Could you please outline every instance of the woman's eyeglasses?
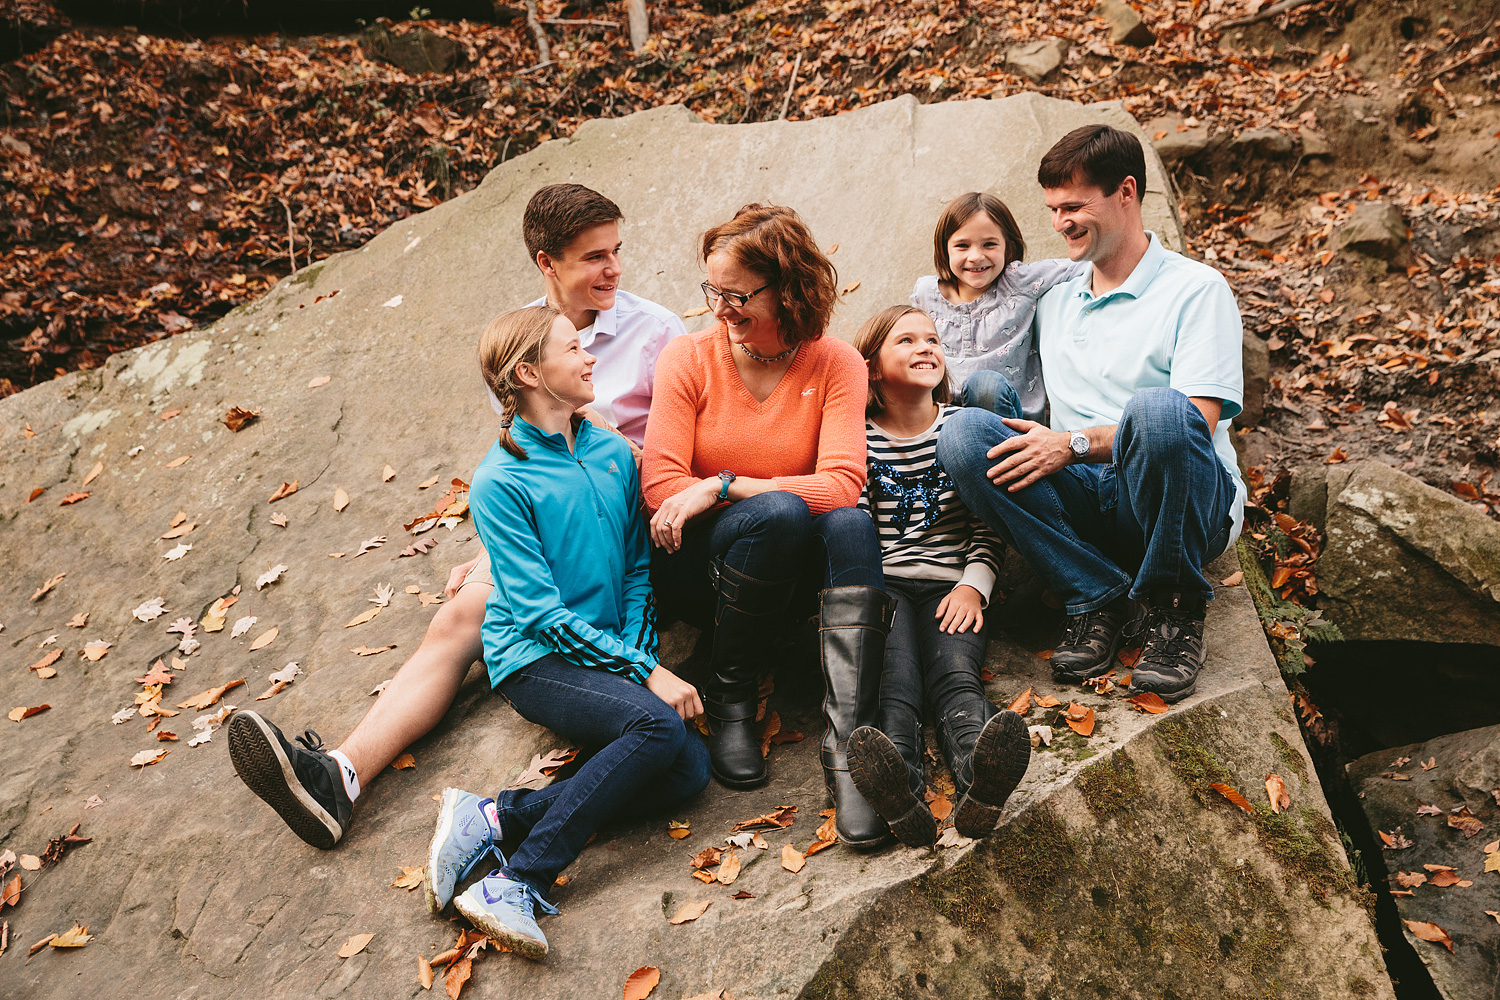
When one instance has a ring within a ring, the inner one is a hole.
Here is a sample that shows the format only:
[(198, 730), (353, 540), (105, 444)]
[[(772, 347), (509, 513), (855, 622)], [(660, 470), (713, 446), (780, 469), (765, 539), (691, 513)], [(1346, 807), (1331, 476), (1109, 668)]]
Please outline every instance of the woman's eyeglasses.
[(769, 283), (748, 293), (722, 291), (706, 282), (702, 282), (700, 286), (707, 301), (711, 306), (717, 303), (721, 298), (735, 308), (742, 308), (755, 295), (769, 287)]

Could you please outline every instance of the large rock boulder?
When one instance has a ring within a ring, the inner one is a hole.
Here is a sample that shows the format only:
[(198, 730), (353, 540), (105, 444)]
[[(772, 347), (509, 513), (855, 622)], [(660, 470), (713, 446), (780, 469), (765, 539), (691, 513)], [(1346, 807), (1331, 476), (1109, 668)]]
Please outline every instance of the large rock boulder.
[[(35, 855), (76, 822), (93, 839), (24, 881), (0, 972), (12, 992), (34, 998), (119, 995), (224, 997), (420, 995), (416, 959), (448, 949), (457, 931), (391, 880), (424, 859), (439, 792), (447, 784), (495, 793), (558, 738), (520, 720), (473, 669), (446, 721), (411, 748), (415, 766), (387, 773), (363, 792), (350, 835), (330, 854), (308, 849), (234, 779), (221, 734), (190, 747), (196, 708), (149, 729), (139, 715), (111, 725), (159, 656), (173, 679), (165, 705), (245, 677), (227, 700), (264, 711), (290, 734), (313, 727), (334, 743), (366, 712), (370, 693), (419, 642), (450, 565), (475, 551), (469, 522), (432, 530), (437, 549), (404, 557), (402, 524), (438, 502), (420, 483), (467, 475), (496, 432), (472, 355), (485, 320), (537, 294), (518, 232), (522, 207), (537, 185), (572, 179), (605, 190), (626, 211), (627, 287), (684, 312), (700, 306), (694, 237), (748, 200), (776, 200), (801, 210), (849, 285), (834, 331), (845, 336), (867, 315), (904, 298), (930, 264), (928, 235), (943, 203), (967, 189), (995, 190), (1010, 203), (1040, 256), (1062, 250), (1033, 181), (1035, 160), (1062, 133), (1088, 121), (1138, 128), (1115, 104), (1088, 107), (1031, 96), (924, 106), (909, 97), (815, 122), (712, 126), (677, 107), (587, 125), (495, 170), (476, 191), (396, 225), (363, 248), (309, 268), (222, 321), (0, 401), (0, 539), (11, 571), (0, 582), (8, 704), (51, 708), (14, 723), (0, 749), (0, 849)], [(545, 965), (489, 953), (476, 962), (471, 992), (546, 997), (614, 997), (639, 965), (663, 970), (656, 996), (679, 998), (725, 988), (741, 1000), (887, 995), (1152, 996), (1259, 993), (1316, 998), (1392, 997), (1373, 932), (1245, 589), (1222, 588), (1210, 611), (1208, 663), (1195, 696), (1159, 716), (1133, 710), (1119, 694), (1057, 688), (1039, 651), (1056, 642), (1058, 615), (1020, 595), (994, 610), (990, 695), (1004, 705), (1027, 688), (1094, 711), (1092, 736), (1072, 732), (1053, 707), (1028, 720), (1053, 727), (992, 841), (933, 851), (819, 852), (795, 875), (780, 864), (783, 845), (808, 848), (825, 802), (818, 759), (818, 684), (804, 664), (782, 664), (770, 708), (806, 739), (774, 748), (768, 787), (739, 794), (715, 786), (677, 811), (605, 829), (553, 894), (564, 915), (543, 922), (555, 949)], [(688, 860), (748, 817), (795, 805), (797, 821), (743, 852), (744, 869), (732, 887), (693, 880)], [(1160, 163), (1148, 154), (1147, 222), (1171, 247), (1182, 244)], [(239, 599), (225, 618), (259, 618), (243, 635), (197, 627), (191, 656), (167, 622), (198, 623), (226, 595)], [(26, 965), (22, 947), (78, 922), (95, 936), (84, 949), (49, 948)], [(1273, 814), (1259, 789), (1269, 771), (1286, 779), (1293, 806)], [(665, 658), (692, 677), (691, 634), (671, 632)], [(294, 660), (306, 673), (262, 703), (270, 673)], [(237, 434), (219, 422), (231, 405), (261, 411)], [(131, 610), (160, 596), (170, 614), (143, 622)], [(712, 902), (693, 923), (667, 922), (685, 903)], [(350, 936), (374, 933), (363, 952), (337, 956)], [(132, 756), (161, 749), (169, 756), (133, 771)], [(395, 593), (374, 619), (353, 625), (387, 591)], [(688, 821), (688, 839), (669, 839), (667, 820)], [(1250, 801), (1237, 808), (1214, 786), (1238, 788)], [(44, 670), (27, 670), (56, 648), (64, 655)], [(1219, 580), (1234, 570), (1231, 556), (1208, 571)]]
[(1494, 851), (1500, 807), (1500, 725), (1442, 736), (1424, 743), (1375, 752), (1348, 764), (1348, 776), (1368, 820), (1372, 839), (1382, 842), (1383, 872), (1372, 872), (1372, 877), (1387, 876), (1407, 941), (1427, 967), (1441, 995), (1449, 1000), (1497, 1000), (1500, 996), (1500, 922), (1489, 911), (1500, 912), (1500, 853)]
[(1338, 247), (1386, 261), (1394, 260), (1409, 243), (1407, 228), (1400, 209), (1388, 202), (1376, 201), (1359, 202), (1351, 215), (1337, 230), (1336, 239)]
[(1380, 463), (1369, 461), (1301, 469), (1295, 474), (1290, 509), (1293, 516), (1314, 521), (1326, 535), (1318, 567), (1319, 607), (1349, 640), (1397, 639), (1449, 643), (1476, 643), (1500, 646), (1500, 524), (1454, 497)]

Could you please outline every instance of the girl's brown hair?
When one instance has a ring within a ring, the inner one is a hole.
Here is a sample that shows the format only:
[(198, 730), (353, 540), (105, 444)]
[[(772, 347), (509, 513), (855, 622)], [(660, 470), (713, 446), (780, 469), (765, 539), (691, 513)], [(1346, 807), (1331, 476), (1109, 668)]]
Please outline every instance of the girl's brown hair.
[(482, 377), (490, 390), (500, 402), (503, 410), (503, 426), (499, 440), (505, 449), (520, 460), (528, 459), (527, 453), (512, 437), (511, 426), (519, 408), (521, 384), (515, 379), (515, 368), (520, 362), (540, 365), (555, 320), (562, 313), (548, 305), (538, 305), (505, 312), (491, 320), (482, 334), (478, 349), (478, 356)]
[(983, 213), (989, 217), (1001, 231), (1005, 242), (1005, 260), (1001, 272), (1012, 263), (1024, 259), (1026, 250), (1024, 238), (1011, 212), (1000, 198), (985, 192), (969, 192), (957, 197), (946, 206), (939, 219), (934, 236), (934, 263), (939, 280), (955, 285), (958, 280), (949, 265), (948, 242), (956, 231), (977, 214)]
[[(858, 330), (854, 339), (854, 346), (867, 361), (869, 380), (866, 414), (871, 417), (876, 416), (885, 410), (886, 403), (878, 377), (878, 355), (894, 326), (904, 317), (911, 314), (925, 315), (921, 310), (909, 305), (898, 305), (889, 307), (867, 320)], [(946, 404), (952, 399), (951, 380), (945, 363), (943, 380), (932, 390), (932, 397), (935, 403)]]
[(702, 235), (701, 256), (704, 262), (714, 253), (723, 249), (741, 266), (761, 277), (779, 297), (778, 316), (781, 338), (788, 346), (823, 336), (836, 302), (837, 272), (795, 210), (782, 206), (751, 204), (740, 209), (730, 221), (711, 228)]

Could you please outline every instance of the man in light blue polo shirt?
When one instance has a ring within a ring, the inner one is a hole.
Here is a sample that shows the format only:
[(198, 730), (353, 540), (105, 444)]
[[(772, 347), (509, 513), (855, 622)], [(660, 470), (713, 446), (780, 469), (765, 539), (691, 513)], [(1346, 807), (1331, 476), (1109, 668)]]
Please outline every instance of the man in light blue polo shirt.
[(1099, 124), (1071, 131), (1044, 156), (1038, 174), (1055, 228), (1067, 240), (1070, 258), (1092, 266), (1045, 294), (1038, 306), (1036, 328), (1052, 426), (968, 408), (945, 424), (937, 452), (966, 505), (1008, 541), (1065, 602), (1068, 622), (1051, 661), (1057, 681), (1074, 682), (1105, 674), (1145, 603), (1143, 652), (1133, 671), (1132, 687), (1174, 702), (1192, 694), (1204, 655), (1204, 608), (1213, 595), (1201, 569), (1239, 536), (1246, 492), (1229, 437), (1229, 421), (1242, 407), (1241, 319), (1228, 284), (1216, 270), (1166, 249), (1140, 222), (1146, 163), (1139, 141), (1129, 133)]

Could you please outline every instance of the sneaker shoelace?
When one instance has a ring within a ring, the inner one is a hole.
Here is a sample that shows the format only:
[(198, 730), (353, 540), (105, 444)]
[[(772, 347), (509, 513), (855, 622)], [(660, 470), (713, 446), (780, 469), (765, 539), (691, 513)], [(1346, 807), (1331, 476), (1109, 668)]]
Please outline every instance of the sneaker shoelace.
[(1147, 641), (1150, 648), (1150, 663), (1156, 670), (1166, 667), (1181, 672), (1181, 660), (1194, 658), (1196, 652), (1194, 645), (1197, 638), (1190, 627), (1193, 619), (1179, 618), (1153, 610), (1146, 629)]
[(1062, 645), (1067, 646), (1079, 645), (1087, 641), (1098, 631), (1100, 639), (1108, 639), (1107, 612), (1103, 609), (1097, 609), (1067, 618)]
[(323, 742), (317, 732), (307, 728), (302, 736), (296, 737), (295, 741), (303, 745), (306, 749), (316, 752), (323, 752)]
[[(557, 915), (561, 912), (528, 884), (520, 881), (513, 882), (501, 891), (501, 901), (521, 911), (529, 918), (533, 917), (533, 907), (539, 907), (544, 914)], [(501, 875), (498, 871), (491, 875)]]

